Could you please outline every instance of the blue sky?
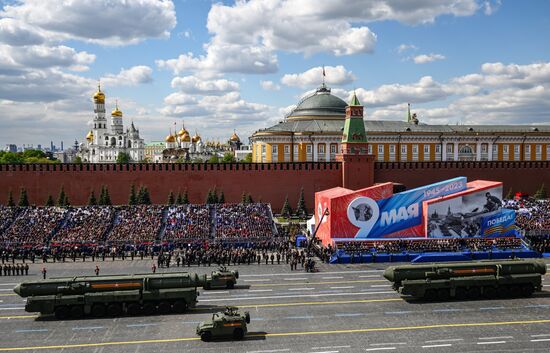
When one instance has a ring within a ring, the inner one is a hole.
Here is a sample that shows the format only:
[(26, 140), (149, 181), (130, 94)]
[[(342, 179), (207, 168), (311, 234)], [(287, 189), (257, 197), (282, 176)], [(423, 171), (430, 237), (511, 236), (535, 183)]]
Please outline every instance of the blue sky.
[(365, 0), (263, 0), (214, 2), (203, 0), (83, 0), (61, 1), (23, 0), (0, 2), (0, 144), (49, 144), (49, 140), (70, 142), (83, 139), (93, 116), (92, 95), (99, 78), (107, 96), (107, 106), (110, 111), (118, 98), (126, 124), (133, 120), (147, 141), (162, 140), (175, 122), (208, 139), (226, 140), (234, 129), (243, 138), (282, 119), (302, 95), (321, 84), (321, 66), (326, 67), (326, 79), (335, 94), (346, 100), (354, 89), (365, 106), (367, 119), (404, 120), (407, 102), (411, 104), (422, 122), (437, 124), (550, 124), (550, 15), (550, 1), (446, 0), (369, 1)]

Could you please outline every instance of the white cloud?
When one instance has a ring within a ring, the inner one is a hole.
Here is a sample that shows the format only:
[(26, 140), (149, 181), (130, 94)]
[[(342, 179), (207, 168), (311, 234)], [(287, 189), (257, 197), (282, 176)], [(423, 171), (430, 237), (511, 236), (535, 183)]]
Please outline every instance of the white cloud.
[(446, 57), (440, 54), (436, 54), (430, 53), (432, 54), (424, 54), (416, 56), (413, 59), (414, 63), (419, 64), (423, 64), (433, 62), (433, 61), (444, 60)]
[(12, 58), (8, 60), (23, 69), (32, 68), (68, 67), (76, 66), (86, 69), (88, 65), (95, 61), (95, 55), (84, 52), (77, 52), (72, 48), (64, 46), (46, 46), (40, 45), (11, 47), (7, 45), (0, 45), (0, 50), (2, 56)]
[(214, 95), (221, 95), (230, 92), (239, 90), (239, 83), (225, 79), (209, 80), (200, 79), (194, 76), (187, 76), (185, 77), (176, 77), (171, 81), (171, 86), (180, 90), (181, 92), (191, 94)]
[(281, 87), (277, 84), (272, 81), (268, 80), (269, 81), (260, 81), (260, 86), (265, 90), (275, 91), (279, 91)]
[[(317, 86), (322, 82), (323, 76), (323, 67), (315, 67), (302, 73), (296, 74), (286, 74), (282, 77), (281, 82), (288, 86), (302, 87)], [(345, 85), (355, 81), (356, 77), (352, 72), (347, 70), (344, 66), (340, 65), (335, 67), (331, 66), (325, 66), (325, 82), (330, 85)]]
[(10, 18), (0, 18), (0, 42), (14, 46), (36, 45), (41, 44), (46, 40), (38, 28), (35, 28), (21, 21)]
[(483, 2), (484, 14), (489, 16), (490, 15), (491, 15), (499, 9), (502, 3), (501, 0), (496, 0), (493, 2), (488, 0)]
[(151, 83), (153, 81), (152, 74), (152, 69), (147, 66), (139, 65), (141, 66), (135, 66), (128, 69), (122, 69), (117, 75), (109, 74), (102, 78), (101, 77), (101, 82), (108, 86), (135, 86), (141, 84)]
[(171, 0), (98, 0), (94, 1), (82, 0), (49, 1), (39, 0), (22, 0), (12, 5), (5, 5), (0, 15), (1, 16), (19, 20), (29, 26), (40, 28), (48, 39), (56, 41), (68, 39), (74, 39), (106, 45), (117, 45), (134, 44), (149, 38), (165, 38), (169, 36), (170, 32), (176, 25), (176, 17), (174, 5)]
[(401, 54), (409, 50), (418, 50), (418, 47), (412, 44), (400, 44), (397, 49), (397, 51), (400, 55)]

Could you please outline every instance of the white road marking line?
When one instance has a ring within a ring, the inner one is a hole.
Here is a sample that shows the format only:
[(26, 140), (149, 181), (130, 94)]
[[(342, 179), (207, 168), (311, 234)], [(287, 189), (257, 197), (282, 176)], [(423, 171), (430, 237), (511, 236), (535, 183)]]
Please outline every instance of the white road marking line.
[(499, 344), (503, 344), (507, 342), (505, 341), (491, 341), (487, 342), (477, 342), (477, 345), (482, 345)]
[(282, 317), (285, 319), (311, 319), (315, 317), (313, 316), (290, 316), (286, 317)]
[(297, 281), (302, 280), (306, 280), (309, 278), (285, 278), (282, 280), (291, 281)]
[(487, 340), (504, 339), (511, 339), (514, 337), (512, 336), (500, 336), (496, 337), (482, 337), (477, 339), (483, 340)]
[(22, 310), (26, 307), (22, 306), (24, 307), (8, 307), (0, 308), (0, 310)]
[(382, 277), (379, 275), (361, 275), (357, 277), (361, 278), (373, 278)]
[(298, 291), (307, 290), (305, 291), (310, 290), (315, 290), (315, 288), (289, 288), (288, 291)]
[(366, 315), (362, 313), (338, 313), (334, 315), (337, 317), (350, 317)]
[(531, 335), (531, 337), (545, 337), (550, 336), (550, 334), (538, 334), (534, 335)]
[(210, 292), (204, 291), (200, 293), (202, 294), (200, 295), (208, 295), (225, 294), (229, 294), (229, 291)]
[(542, 304), (535, 304), (533, 305), (528, 305), (524, 307), (529, 308), (538, 308), (545, 307), (543, 308), (550, 307), (550, 305)]
[(200, 323), (200, 321), (182, 321), (183, 324), (196, 324)]
[(0, 291), (12, 291), (14, 290), (10, 288), (8, 289), (0, 289)]
[(339, 290), (322, 290), (318, 291), (318, 293), (340, 293), (343, 291)]
[(425, 341), (425, 343), (430, 343), (445, 342), (449, 342), (462, 341), (465, 339), (459, 338), (455, 339), (447, 339), (431, 340)]
[(36, 332), (46, 332), (49, 330), (47, 329), (20, 329), (22, 330), (17, 330), (14, 332), (19, 333)]
[(125, 326), (130, 327), (141, 327), (152, 326), (156, 326), (159, 324), (155, 323), (145, 323), (143, 324), (129, 324)]
[(325, 277), (322, 277), (322, 279), (342, 279), (345, 277), (341, 276), (329, 276)]
[(478, 309), (480, 310), (500, 310), (505, 308), (501, 306), (499, 307), (484, 307)]
[(271, 281), (271, 279), (245, 279), (242, 281), (249, 282), (256, 282)]
[(383, 313), (387, 315), (391, 315), (398, 314), (396, 315), (405, 314), (413, 313), (413, 311), (390, 311)]
[(340, 293), (306, 294), (285, 295), (275, 296), (268, 296), (246, 297), (239, 297), (223, 298), (201, 299), (200, 302), (215, 302), (233, 300), (241, 300), (274, 299), (278, 299), (306, 297), (318, 297), (341, 296), (353, 296), (369, 294), (393, 294), (393, 291), (378, 291), (376, 292), (371, 292), (365, 293), (367, 292), (351, 293)]
[(11, 286), (16, 285), (19, 283), (0, 283), (0, 286)]
[(392, 345), (405, 345), (409, 343), (403, 342), (399, 342), (397, 343), (380, 343), (370, 344), (370, 346), (375, 346)]
[(340, 287), (328, 287), (331, 289), (351, 289), (356, 287), (353, 286), (344, 286)]
[(438, 344), (434, 345), (423, 345), (422, 348), (428, 348), (445, 347), (449, 347), (453, 345), (451, 344)]
[(247, 353), (268, 353), (283, 352), (290, 351), (290, 349), (277, 349), (275, 350), (267, 350), (251, 351), (247, 351)]
[(310, 352), (313, 353), (339, 353), (339, 351), (337, 350), (335, 351), (330, 351), (316, 352), (318, 351), (314, 352)]
[(541, 342), (550, 341), (550, 338), (545, 338), (547, 339), (535, 339), (529, 340), (532, 342)]
[(365, 350), (367, 351), (371, 351), (388, 350), (394, 350), (397, 348), (395, 347), (380, 347), (378, 348), (369, 348)]
[(271, 292), (274, 290), (272, 289), (260, 289), (256, 290), (248, 290), (248, 292), (252, 293), (252, 292), (256, 293), (254, 292)]
[(371, 285), (371, 287), (389, 287), (392, 285), (388, 284), (385, 284), (381, 285)]
[(340, 346), (335, 346), (319, 347), (314, 347), (310, 348), (313, 350), (324, 349), (332, 349), (345, 348), (349, 348), (352, 346), (348, 345), (344, 345)]
[(102, 329), (105, 327), (101, 326), (91, 326), (89, 327), (73, 327), (72, 330), (89, 330)]

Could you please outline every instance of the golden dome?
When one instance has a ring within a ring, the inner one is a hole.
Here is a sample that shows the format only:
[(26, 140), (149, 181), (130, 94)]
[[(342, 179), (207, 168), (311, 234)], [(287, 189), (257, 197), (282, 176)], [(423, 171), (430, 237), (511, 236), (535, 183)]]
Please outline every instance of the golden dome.
[(187, 130), (186, 131), (185, 127), (182, 126), (182, 128), (177, 134), (180, 138), (185, 134), (189, 134)]
[(235, 131), (234, 131), (230, 138), (230, 141), (233, 142), (240, 142), (240, 138), (238, 136)]
[(86, 138), (88, 141), (92, 141), (94, 136), (92, 131), (90, 130), (88, 134), (87, 133)]
[(165, 139), (166, 142), (169, 143), (175, 143), (176, 141), (176, 136), (171, 134), (171, 131), (170, 133)]
[(197, 131), (194, 136), (192, 138), (192, 142), (195, 143), (199, 142), (201, 139), (200, 135), (198, 135)]
[(119, 110), (118, 105), (118, 100), (116, 103), (116, 106), (114, 110), (112, 111), (111, 115), (114, 116), (118, 117), (122, 117), (123, 115), (122, 111)]
[(93, 98), (96, 103), (102, 103), (102, 105), (105, 101), (105, 94), (101, 91), (100, 84), (98, 84), (98, 91), (94, 94)]

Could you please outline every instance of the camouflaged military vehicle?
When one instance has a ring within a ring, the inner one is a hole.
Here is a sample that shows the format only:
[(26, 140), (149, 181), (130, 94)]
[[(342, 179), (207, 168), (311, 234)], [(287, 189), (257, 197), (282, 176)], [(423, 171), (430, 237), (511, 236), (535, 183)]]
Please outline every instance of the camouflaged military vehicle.
[(202, 322), (197, 326), (196, 333), (200, 336), (202, 341), (209, 341), (216, 338), (226, 338), (228, 337), (239, 340), (245, 336), (247, 332), (247, 324), (250, 323), (250, 317), (249, 312), (239, 312), (238, 307), (227, 307), (225, 311), (214, 313), (209, 321)]
[(213, 272), (207, 276), (205, 285), (203, 289), (214, 289), (223, 288), (232, 289), (236, 283), (237, 279), (238, 279), (239, 275), (238, 271), (229, 270), (224, 266), (220, 266), (218, 270)]

